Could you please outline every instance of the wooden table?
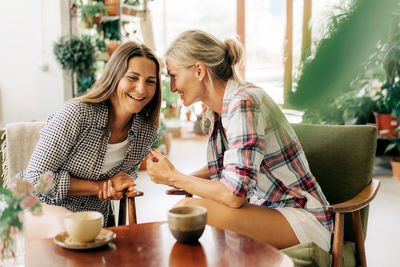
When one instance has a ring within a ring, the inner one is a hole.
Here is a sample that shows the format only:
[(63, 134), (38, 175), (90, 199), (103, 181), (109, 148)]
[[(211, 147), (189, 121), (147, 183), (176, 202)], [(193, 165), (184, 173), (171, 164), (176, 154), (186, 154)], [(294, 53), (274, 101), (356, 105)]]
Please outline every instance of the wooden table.
[(128, 226), (123, 226), (107, 228), (117, 233), (117, 238), (111, 243), (101, 248), (90, 250), (81, 251), (64, 249), (55, 244), (52, 239), (33, 240), (26, 243), (26, 255), (25, 262), (26, 266), (63, 266), (74, 267), (83, 266), (87, 267), (108, 266), (120, 267), (125, 266), (194, 266), (198, 267), (209, 266), (293, 266), (291, 259), (287, 256), (268, 244), (263, 244), (235, 233), (207, 226), (197, 245), (184, 245), (176, 242), (169, 230), (166, 222), (157, 222)]

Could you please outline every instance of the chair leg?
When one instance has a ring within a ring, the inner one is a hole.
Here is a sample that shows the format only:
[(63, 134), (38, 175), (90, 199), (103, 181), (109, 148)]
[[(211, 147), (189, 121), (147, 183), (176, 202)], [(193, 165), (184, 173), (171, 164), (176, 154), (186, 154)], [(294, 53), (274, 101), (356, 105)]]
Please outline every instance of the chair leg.
[(118, 225), (125, 225), (126, 223), (126, 198), (121, 198), (120, 201), (120, 205), (118, 219)]
[(129, 225), (136, 224), (137, 222), (136, 211), (135, 202), (135, 198), (128, 198), (128, 215)]
[(355, 240), (356, 256), (357, 262), (357, 266), (367, 267), (366, 258), (364, 243), (364, 240), (362, 230), (361, 218), (360, 214), (360, 210), (358, 210), (353, 212), (352, 211), (353, 227), (354, 234)]
[(333, 253), (332, 266), (335, 267), (342, 267), (343, 261), (342, 256), (344, 237), (344, 214), (342, 213), (337, 212), (335, 216), (335, 224), (334, 235), (332, 253)]

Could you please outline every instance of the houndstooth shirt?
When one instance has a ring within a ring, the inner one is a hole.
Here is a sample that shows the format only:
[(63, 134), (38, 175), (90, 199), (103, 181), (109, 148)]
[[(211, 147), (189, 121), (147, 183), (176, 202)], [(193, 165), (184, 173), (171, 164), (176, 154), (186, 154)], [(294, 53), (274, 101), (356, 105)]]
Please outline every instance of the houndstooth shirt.
[(87, 180), (104, 180), (111, 177), (120, 171), (127, 173), (136, 179), (139, 165), (148, 153), (151, 146), (157, 137), (157, 129), (139, 114), (134, 114), (131, 128), (128, 133), (129, 143), (125, 158), (121, 163), (102, 175), (101, 172), (107, 149), (108, 140), (111, 134), (108, 125), (109, 102), (94, 104), (84, 103), (78, 100), (71, 100), (48, 118), (40, 133), (40, 137), (26, 170), (17, 175), (26, 179), (35, 185), (38, 181), (39, 175), (46, 171), (52, 171), (54, 175), (54, 187), (46, 194), (39, 194), (38, 196), (41, 202), (52, 205), (61, 206), (73, 211), (98, 211), (104, 214), (104, 224), (108, 223), (107, 218), (110, 212), (110, 201), (100, 202), (97, 195), (87, 196), (68, 196), (70, 177), (74, 177)]
[[(314, 215), (325, 228), (332, 232), (333, 228), (333, 221), (330, 213), (324, 209), (329, 204), (315, 178), (310, 171), (304, 152), (294, 131), (278, 107), (262, 89), (253, 85), (242, 86), (234, 80), (228, 80), (223, 100), (222, 115), (214, 114), (215, 119), (208, 146), (208, 166), (211, 179), (218, 180), (237, 196), (250, 196), (255, 195), (263, 199), (262, 205), (272, 208), (286, 207), (302, 208)], [(226, 130), (226, 138), (223, 130), (223, 126)]]

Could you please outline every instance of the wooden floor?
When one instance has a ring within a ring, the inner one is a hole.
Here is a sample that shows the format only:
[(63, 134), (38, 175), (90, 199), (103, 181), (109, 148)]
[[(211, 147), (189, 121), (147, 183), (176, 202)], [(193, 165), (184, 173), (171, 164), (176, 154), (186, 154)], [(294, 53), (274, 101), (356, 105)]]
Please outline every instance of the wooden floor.
[[(367, 239), (365, 244), (367, 257), (368, 266), (372, 267), (389, 266), (400, 266), (400, 229), (400, 180), (395, 180), (391, 178), (391, 170), (388, 164), (384, 162), (375, 168), (376, 177), (382, 182), (380, 190), (376, 198), (372, 203), (370, 209)], [(146, 171), (141, 171), (137, 183), (137, 188), (144, 192), (144, 196), (137, 199), (138, 222), (166, 221), (168, 209), (172, 207), (182, 196), (169, 196), (165, 195), (165, 191), (168, 187), (152, 183), (148, 177)], [(169, 158), (179, 170), (188, 173), (200, 168), (206, 164), (206, 150), (207, 140), (203, 139), (199, 140), (180, 140), (174, 139), (172, 142), (172, 147)]]
[(387, 160), (384, 163), (380, 157), (375, 161), (378, 163), (374, 169), (374, 176), (381, 181), (381, 187), (379, 192), (370, 207), (370, 211), (366, 243), (365, 242), (368, 266), (400, 266), (400, 246), (399, 244), (400, 238), (400, 180), (391, 178), (391, 170), (390, 165)]

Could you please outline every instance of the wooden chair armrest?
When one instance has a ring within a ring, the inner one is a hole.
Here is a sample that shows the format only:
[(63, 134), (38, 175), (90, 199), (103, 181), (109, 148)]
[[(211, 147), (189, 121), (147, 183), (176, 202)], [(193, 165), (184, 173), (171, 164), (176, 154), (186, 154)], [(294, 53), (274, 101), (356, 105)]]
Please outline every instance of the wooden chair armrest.
[(327, 206), (326, 209), (327, 211), (334, 212), (347, 213), (356, 211), (361, 209), (369, 204), (375, 197), (377, 193), (380, 186), (380, 181), (376, 179), (372, 179), (372, 180), (358, 195), (351, 199), (347, 201), (340, 203), (332, 205)]
[(171, 195), (185, 195), (187, 197), (193, 197), (193, 195), (189, 193), (182, 189), (172, 188), (174, 189), (170, 189), (166, 190), (166, 194)]
[(125, 192), (124, 196), (127, 198), (133, 198), (141, 196), (145, 195), (144, 194), (143, 192), (136, 190), (132, 191), (134, 192), (128, 192), (130, 191)]
[(175, 189), (170, 189), (166, 190), (166, 194), (171, 195), (186, 195), (190, 193), (188, 193), (182, 189), (173, 188)]
[(124, 198), (121, 198), (120, 203), (119, 217), (118, 221), (118, 225), (125, 225), (125, 224), (128, 218), (129, 225), (136, 224), (137, 222), (136, 210), (135, 199), (137, 197), (142, 196), (145, 194), (143, 192), (136, 190), (135, 189), (132, 193), (128, 191), (124, 193)]

